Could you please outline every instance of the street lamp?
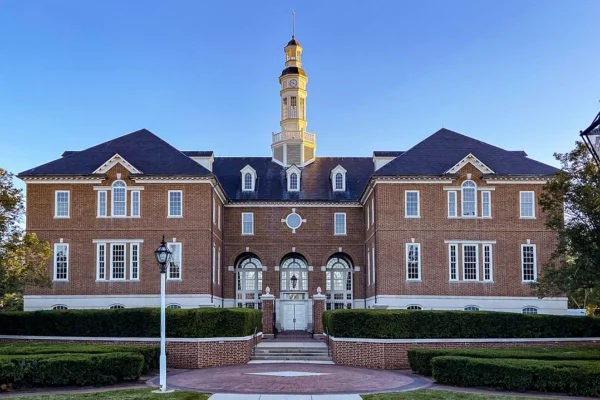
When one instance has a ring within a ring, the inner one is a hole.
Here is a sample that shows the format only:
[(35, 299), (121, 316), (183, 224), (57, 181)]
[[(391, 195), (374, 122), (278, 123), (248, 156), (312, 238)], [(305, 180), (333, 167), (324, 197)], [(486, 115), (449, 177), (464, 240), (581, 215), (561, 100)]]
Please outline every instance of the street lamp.
[(600, 112), (594, 119), (589, 127), (579, 133), (591, 153), (597, 165), (600, 167)]
[(156, 259), (160, 266), (161, 282), (161, 327), (160, 331), (161, 335), (160, 350), (160, 357), (159, 361), (160, 369), (160, 390), (153, 391), (155, 393), (169, 393), (174, 391), (167, 389), (166, 370), (166, 329), (165, 306), (165, 294), (166, 272), (166, 266), (171, 260), (172, 253), (166, 245), (165, 239), (163, 234), (161, 245), (154, 251)]

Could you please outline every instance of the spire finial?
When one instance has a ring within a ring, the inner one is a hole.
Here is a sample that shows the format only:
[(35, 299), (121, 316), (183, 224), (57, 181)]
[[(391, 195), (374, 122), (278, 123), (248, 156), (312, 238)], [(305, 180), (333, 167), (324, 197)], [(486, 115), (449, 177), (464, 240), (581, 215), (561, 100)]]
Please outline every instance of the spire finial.
[(295, 37), (295, 11), (292, 11), (292, 39), (296, 38)]

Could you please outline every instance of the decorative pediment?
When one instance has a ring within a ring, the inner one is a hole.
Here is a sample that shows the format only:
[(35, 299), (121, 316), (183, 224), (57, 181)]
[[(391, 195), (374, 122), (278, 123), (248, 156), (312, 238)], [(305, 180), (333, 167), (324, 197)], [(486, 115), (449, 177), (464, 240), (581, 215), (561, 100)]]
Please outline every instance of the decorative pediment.
[(480, 171), (485, 174), (494, 174), (495, 172), (476, 157), (470, 153), (460, 161), (447, 171), (444, 173), (457, 173), (461, 169), (467, 164), (469, 163), (476, 167)]
[(116, 154), (99, 167), (92, 173), (96, 174), (100, 174), (108, 172), (111, 168), (118, 164), (120, 164), (127, 169), (130, 173), (137, 174), (141, 174), (142, 172), (136, 168), (117, 153)]

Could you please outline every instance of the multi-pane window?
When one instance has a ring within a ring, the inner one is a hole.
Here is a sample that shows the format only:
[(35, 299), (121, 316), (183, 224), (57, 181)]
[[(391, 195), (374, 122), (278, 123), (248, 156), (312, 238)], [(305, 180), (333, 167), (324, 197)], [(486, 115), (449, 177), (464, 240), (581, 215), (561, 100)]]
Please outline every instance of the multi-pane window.
[(477, 216), (476, 193), (476, 184), (472, 181), (468, 180), (462, 183), (462, 216), (474, 217)]
[(212, 197), (212, 219), (213, 225), (216, 224), (216, 204), (215, 199), (216, 198)]
[(492, 248), (492, 244), (484, 244), (483, 247), (483, 281), (493, 281), (493, 273)]
[(259, 259), (253, 256), (249, 256), (242, 259), (238, 264), (236, 270), (237, 279), (236, 290), (236, 301), (237, 307), (253, 308), (257, 309), (261, 309), (262, 279), (262, 265)]
[(131, 216), (134, 217), (139, 217), (140, 215), (140, 191), (132, 191), (131, 194)]
[(126, 280), (126, 266), (125, 244), (111, 244), (111, 280)]
[(342, 173), (337, 172), (335, 176), (335, 190), (343, 190), (344, 188), (343, 181), (343, 177)]
[(212, 251), (212, 282), (215, 283), (216, 283), (216, 249), (214, 245), (213, 244)]
[(480, 310), (478, 306), (466, 306), (464, 309), (464, 311), (478, 311)]
[(478, 280), (478, 246), (469, 244), (463, 244), (463, 280)]
[(327, 301), (326, 306), (327, 309), (352, 309), (352, 267), (349, 261), (345, 258), (336, 256), (329, 259), (326, 268), (326, 297)]
[(407, 305), (407, 310), (422, 310), (422, 307), (418, 305), (409, 305), (408, 307)]
[(451, 281), (455, 281), (458, 280), (458, 245), (456, 244), (450, 244), (449, 247), (449, 277)]
[(126, 196), (126, 192), (127, 192), (125, 183), (122, 181), (115, 181), (112, 186), (112, 210), (111, 215), (114, 217), (127, 216)]
[(182, 217), (182, 190), (173, 190), (168, 192), (169, 201), (168, 210), (168, 217)]
[(297, 118), (297, 99), (295, 96), (291, 96), (293, 97), (290, 97), (290, 118)]
[(334, 234), (337, 235), (345, 235), (346, 233), (346, 213), (335, 213), (334, 216), (334, 230), (335, 228)]
[(371, 283), (371, 279), (370, 272), (371, 274), (370, 259), (370, 252), (367, 252), (367, 281), (369, 286)]
[(250, 191), (252, 188), (253, 181), (252, 174), (248, 172), (244, 174), (244, 190)]
[(54, 245), (54, 280), (59, 281), (64, 281), (68, 280), (69, 253), (69, 245), (64, 243), (58, 243)]
[(367, 204), (366, 213), (366, 219), (367, 223), (366, 226), (367, 230), (369, 229), (370, 225), (370, 209), (368, 205)]
[(522, 309), (522, 313), (525, 314), (538, 314), (538, 309), (535, 307), (525, 307)]
[(173, 279), (177, 280), (182, 278), (182, 243), (168, 243), (167, 245), (172, 254), (171, 259), (168, 265), (167, 270), (167, 279)]
[(419, 217), (419, 191), (405, 191), (405, 217)]
[(106, 244), (104, 243), (100, 243), (98, 244), (97, 245), (97, 280), (105, 280), (106, 278)]
[(374, 224), (375, 222), (375, 208), (374, 197), (372, 197), (371, 202), (371, 224)]
[(70, 191), (55, 191), (55, 218), (69, 218), (70, 198)]
[(130, 243), (130, 280), (139, 280), (140, 262), (140, 247), (139, 243)]
[(291, 256), (282, 262), (280, 267), (281, 283), (281, 291), (308, 291), (308, 266), (305, 260), (299, 257)]
[(218, 212), (217, 217), (217, 224), (219, 231), (221, 228), (221, 204), (218, 204), (218, 209), (217, 207)]
[(290, 176), (289, 189), (292, 190), (298, 190), (298, 175), (295, 173), (291, 173)]
[(456, 217), (457, 215), (457, 192), (455, 191), (448, 191), (448, 217)]
[(109, 309), (123, 309), (125, 308), (124, 305), (120, 304), (114, 304), (110, 306)]
[(406, 280), (421, 280), (421, 266), (420, 247), (420, 243), (407, 243), (406, 246)]
[(521, 191), (520, 194), (520, 218), (535, 218), (534, 191)]
[(100, 217), (106, 217), (107, 215), (107, 191), (98, 191), (98, 205), (97, 216)]
[(54, 305), (53, 307), (52, 305), (52, 310), (66, 310), (69, 308), (65, 305)]
[(522, 282), (533, 282), (537, 280), (537, 273), (536, 256), (535, 252), (536, 248), (535, 245), (528, 244), (526, 245), (521, 245), (522, 275)]
[(491, 196), (491, 192), (489, 191), (483, 191), (481, 192), (482, 204), (482, 217), (491, 217), (491, 200), (490, 202)]
[(376, 279), (376, 266), (375, 247), (373, 247), (372, 250), (372, 270), (373, 268), (372, 275), (372, 282), (375, 283)]
[(170, 304), (166, 306), (166, 308), (171, 309), (180, 309), (182, 308), (181, 305), (177, 304)]
[(221, 284), (221, 250), (219, 247), (218, 251), (217, 262), (217, 283), (220, 284)]
[(254, 234), (253, 225), (253, 213), (242, 213), (242, 234), (245, 235), (252, 235)]

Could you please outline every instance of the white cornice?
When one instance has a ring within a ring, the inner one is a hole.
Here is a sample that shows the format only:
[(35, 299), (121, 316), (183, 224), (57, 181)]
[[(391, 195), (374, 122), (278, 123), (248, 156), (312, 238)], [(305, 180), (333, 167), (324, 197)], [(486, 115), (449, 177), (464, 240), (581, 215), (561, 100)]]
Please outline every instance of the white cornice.
[(22, 177), (21, 180), (28, 184), (102, 184), (103, 179), (95, 177), (70, 177), (66, 178), (54, 177)]
[(108, 172), (111, 168), (117, 164), (120, 164), (127, 169), (130, 173), (137, 174), (143, 173), (136, 168), (117, 153), (115, 155), (108, 160), (93, 172), (95, 174)]
[(202, 184), (210, 184), (212, 178), (211, 176), (201, 177), (174, 177), (170, 176), (168, 177), (158, 177), (154, 176), (146, 177), (141, 176), (139, 177), (132, 177), (131, 180), (135, 182), (152, 183), (169, 183)]
[(315, 202), (306, 203), (302, 203), (278, 202), (256, 201), (258, 202), (237, 202), (231, 203), (224, 205), (224, 207), (231, 208), (241, 208), (270, 207), (284, 207), (289, 208), (293, 207), (298, 208), (316, 208), (320, 207), (335, 208), (362, 208), (361, 204), (356, 202), (348, 203)]
[(476, 167), (480, 171), (485, 174), (492, 174), (495, 172), (487, 166), (480, 160), (471, 153), (470, 153), (460, 161), (447, 171), (444, 173), (457, 173), (461, 169), (467, 164), (469, 163)]
[(485, 182), (489, 184), (545, 184), (549, 181), (546, 179), (541, 179), (538, 177), (517, 177), (499, 178), (495, 177), (491, 179), (484, 179)]

